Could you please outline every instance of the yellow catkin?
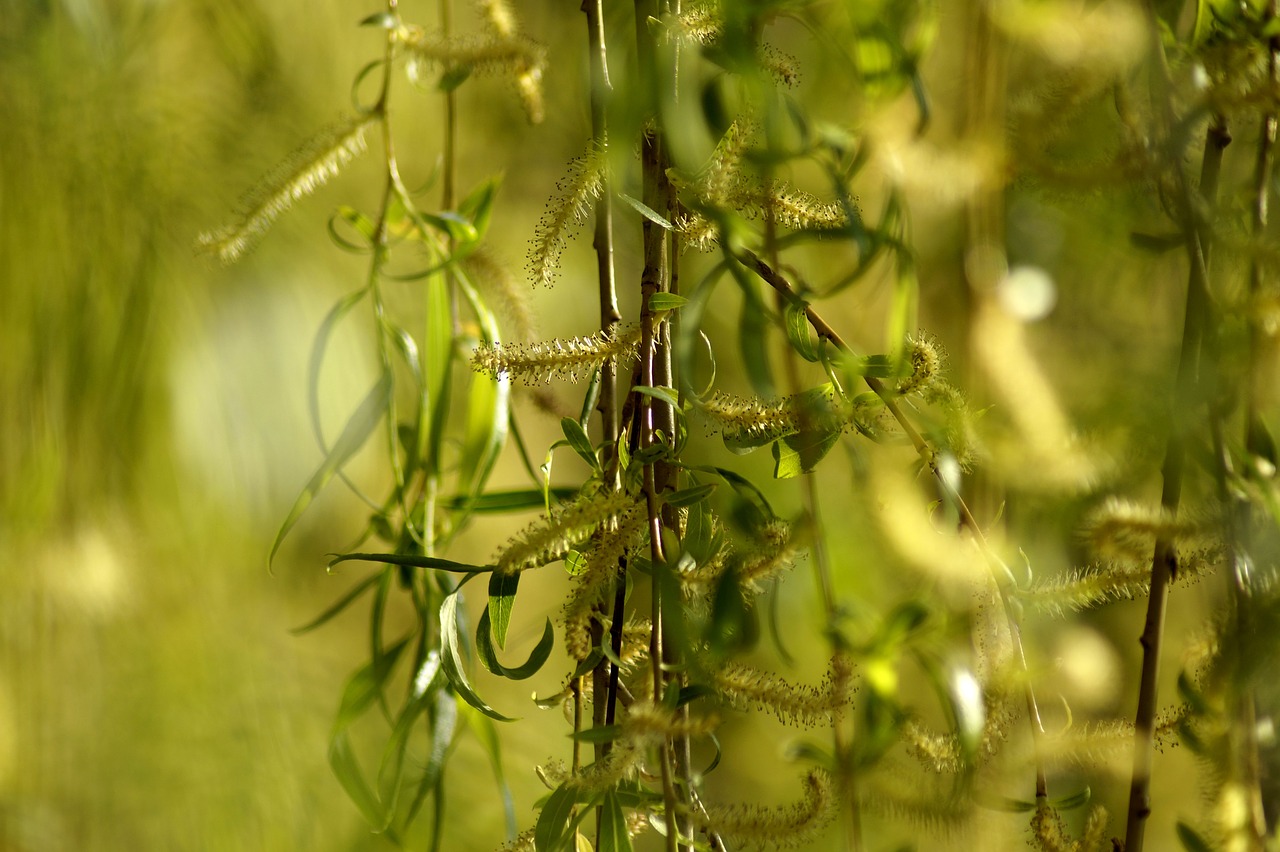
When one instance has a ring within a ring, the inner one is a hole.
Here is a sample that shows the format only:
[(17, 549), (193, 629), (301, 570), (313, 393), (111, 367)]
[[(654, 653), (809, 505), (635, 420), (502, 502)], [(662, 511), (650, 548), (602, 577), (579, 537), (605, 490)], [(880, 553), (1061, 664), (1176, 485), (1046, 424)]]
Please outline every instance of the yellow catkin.
[(778, 849), (805, 848), (831, 818), (831, 793), (829, 777), (822, 771), (814, 770), (804, 778), (804, 799), (789, 806), (771, 807), (739, 804), (707, 807), (705, 814), (693, 813), (694, 820), (735, 843), (748, 844), (756, 848), (773, 848)]
[(640, 345), (641, 333), (638, 326), (616, 332), (601, 331), (589, 336), (563, 339), (558, 338), (526, 344), (505, 344), (477, 347), (472, 356), (473, 368), (495, 377), (510, 377), (526, 384), (542, 384), (557, 378), (574, 381), (598, 369), (607, 362), (636, 357)]
[(559, 260), (571, 228), (584, 222), (595, 200), (603, 193), (607, 169), (607, 160), (602, 146), (593, 144), (584, 155), (571, 162), (568, 172), (558, 185), (557, 189), (538, 225), (528, 258), (528, 271), (535, 284), (549, 286), (553, 284), (559, 268)]
[(197, 248), (227, 264), (233, 263), (251, 249), (277, 218), (293, 206), (295, 202), (315, 191), (337, 175), (342, 168), (366, 150), (365, 132), (378, 118), (374, 115), (365, 115), (344, 123), (318, 136), (273, 177), (268, 177), (260, 188), (253, 193), (239, 221), (216, 231), (201, 234), (197, 239)]
[(606, 595), (612, 588), (619, 569), (619, 561), (632, 546), (644, 528), (646, 516), (634, 506), (618, 515), (613, 529), (601, 533), (594, 549), (587, 552), (587, 568), (576, 577), (564, 608), (566, 650), (576, 660), (584, 660), (591, 652), (590, 626), (595, 606), (605, 600)]
[(564, 558), (573, 546), (585, 540), (599, 527), (634, 504), (635, 498), (621, 491), (602, 495), (588, 495), (555, 510), (550, 515), (531, 524), (513, 538), (494, 560), (497, 571), (503, 573), (514, 573)]
[(729, 663), (713, 675), (714, 686), (731, 704), (740, 708), (750, 706), (772, 713), (784, 721), (809, 726), (828, 723), (834, 713), (852, 700), (847, 685), (837, 690), (833, 670), (829, 670), (821, 685), (817, 687), (790, 683), (777, 675), (738, 663)]

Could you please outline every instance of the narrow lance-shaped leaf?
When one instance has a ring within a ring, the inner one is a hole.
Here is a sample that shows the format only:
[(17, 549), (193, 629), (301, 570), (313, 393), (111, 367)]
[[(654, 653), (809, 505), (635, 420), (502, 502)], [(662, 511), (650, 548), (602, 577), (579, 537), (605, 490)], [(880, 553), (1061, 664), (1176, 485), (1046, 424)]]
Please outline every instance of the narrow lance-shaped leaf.
[(498, 659), (490, 637), (491, 626), (488, 609), (480, 617), (477, 633), (477, 653), (485, 667), (492, 673), (514, 681), (526, 679), (537, 673), (547, 661), (554, 644), (554, 632), (549, 618), (545, 623), (543, 635), (524, 664), (514, 667), (507, 667)]
[[(482, 492), (508, 436), (510, 379), (506, 374), (495, 377), (472, 373), (467, 410), (467, 424), (460, 464), (459, 492), (477, 495)], [(492, 346), (500, 342), (499, 331), (495, 316), (466, 277), (459, 275), (458, 280), (461, 289), (480, 325), (484, 344)]]
[(319, 468), (313, 475), (299, 495), (274, 539), (268, 560), (270, 565), (285, 537), (308, 507), (316, 495), (341, 468), (364, 444), (385, 413), (391, 396), (392, 384), (390, 373), (384, 373), (366, 396), (345, 427), (343, 432)]
[(494, 566), (479, 566), (451, 561), (441, 558), (409, 554), (371, 553), (349, 553), (334, 556), (328, 564), (330, 568), (343, 562), (352, 561), (364, 561), (402, 566), (441, 570), (453, 573), (475, 574), (488, 572), (494, 570)]
[(344, 610), (373, 586), (381, 578), (381, 573), (375, 573), (366, 578), (354, 587), (345, 595), (309, 623), (289, 631), (295, 635), (299, 635), (315, 629), (326, 623)]
[(475, 691), (466, 675), (460, 652), (457, 615), (458, 594), (456, 592), (445, 597), (440, 607), (440, 620), (442, 655), (442, 668), (455, 692), (468, 704), (493, 719), (500, 721), (515, 721), (510, 717), (504, 716), (485, 703)]
[(599, 852), (631, 852), (632, 846), (625, 815), (616, 792), (610, 791), (605, 794), (601, 807), (599, 834)]
[(516, 824), (513, 801), (510, 788), (506, 780), (502, 762), (501, 743), (492, 720), (489, 716), (473, 712), (463, 706), (467, 723), (476, 736), (489, 759), (500, 796), (502, 801), (508, 836), (513, 838), (516, 833)]
[(798, 299), (788, 302), (784, 311), (785, 331), (792, 346), (806, 361), (817, 362), (820, 358), (820, 345), (814, 340), (810, 327), (807, 311), (807, 304), (803, 301)]
[(496, 572), (490, 575), (486, 615), (492, 626), (492, 635), (499, 648), (505, 648), (505, 641), (510, 622), (510, 618), (518, 588), (520, 575), (516, 573), (509, 574)]

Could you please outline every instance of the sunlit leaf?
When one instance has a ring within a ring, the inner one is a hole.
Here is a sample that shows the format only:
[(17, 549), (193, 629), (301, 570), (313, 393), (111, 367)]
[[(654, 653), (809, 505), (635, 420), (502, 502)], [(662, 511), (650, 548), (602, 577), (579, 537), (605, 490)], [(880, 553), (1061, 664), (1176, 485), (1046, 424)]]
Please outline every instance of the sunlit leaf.
[(668, 311), (680, 308), (688, 304), (689, 300), (686, 298), (677, 294), (662, 292), (656, 292), (651, 294), (648, 301), (650, 310), (654, 313)]
[(666, 230), (673, 230), (673, 226), (670, 221), (639, 200), (622, 192), (618, 197), (638, 212), (645, 218)]
[(499, 648), (504, 648), (511, 615), (518, 589), (520, 574), (495, 572), (490, 575), (488, 594), (488, 601), (486, 613), (492, 626), (492, 635)]
[(590, 439), (579, 422), (571, 417), (566, 417), (561, 420), (562, 430), (569, 445), (589, 466), (596, 470), (600, 470), (600, 463)]
[(810, 473), (838, 441), (841, 433), (834, 430), (816, 430), (800, 432), (785, 436), (773, 443), (773, 454), (775, 462), (774, 475), (776, 479), (784, 479)]
[(807, 304), (799, 299), (788, 303), (784, 312), (785, 328), (788, 339), (795, 351), (808, 361), (817, 362), (820, 357), (820, 344), (814, 339), (807, 314)]

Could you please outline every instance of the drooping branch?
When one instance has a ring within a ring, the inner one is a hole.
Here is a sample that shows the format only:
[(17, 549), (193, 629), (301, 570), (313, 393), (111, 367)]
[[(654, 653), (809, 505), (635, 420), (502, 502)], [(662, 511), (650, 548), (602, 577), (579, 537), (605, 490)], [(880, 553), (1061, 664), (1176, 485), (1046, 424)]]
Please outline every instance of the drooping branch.
[[(1014, 653), (1023, 672), (1028, 670), (1021, 634), (1021, 628), (1015, 615), (1016, 609), (1010, 599), (1013, 592), (1012, 573), (990, 545), (969, 508), (938, 462), (938, 455), (902, 410), (893, 391), (877, 378), (865, 374), (864, 382), (881, 399), (932, 474), (942, 494), (957, 509), (961, 525), (973, 536), (987, 562), (1001, 598)], [(800, 301), (800, 296), (788, 280), (755, 254), (743, 249), (737, 257), (790, 302)], [(1026, 685), (1026, 699), (1036, 751), (1036, 785), (1038, 798), (1045, 796), (1045, 772), (1039, 746), (1043, 733), (1038, 704), (1029, 678)], [(850, 347), (810, 304), (805, 303), (805, 313), (810, 325), (818, 336), (843, 352), (852, 354)]]

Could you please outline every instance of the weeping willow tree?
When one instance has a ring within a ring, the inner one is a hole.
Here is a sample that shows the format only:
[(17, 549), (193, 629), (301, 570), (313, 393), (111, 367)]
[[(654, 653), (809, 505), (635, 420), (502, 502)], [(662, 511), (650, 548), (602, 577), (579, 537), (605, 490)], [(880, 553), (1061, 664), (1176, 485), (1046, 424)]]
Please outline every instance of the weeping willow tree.
[[(372, 506), (365, 536), (328, 563), (367, 572), (308, 628), (369, 599), (369, 661), (348, 680), (328, 748), (333, 771), (373, 829), (395, 844), (437, 846), (450, 818), (448, 764), (465, 722), (482, 740), (505, 787), (500, 747), (520, 726), (486, 699), (476, 668), (515, 682), (554, 670), (561, 688), (533, 700), (564, 712), (565, 740), (546, 743), (547, 762), (518, 768), (547, 786), (532, 818), (508, 809), (508, 849), (876, 848), (931, 832), (920, 848), (1142, 849), (1149, 834), (1155, 847), (1261, 849), (1274, 842), (1273, 736), (1278, 496), (1268, 420), (1275, 414), (1276, 250), (1269, 214), (1280, 79), (1280, 19), (1272, 2), (1164, 4), (805, 2), (698, 3), (590, 0), (551, 19), (580, 30), (578, 57), (549, 56), (505, 2), (479, 2), (418, 24), (392, 0), (361, 23), (383, 33), (384, 46), (355, 80), (355, 113), (320, 135), (249, 196), (237, 221), (198, 240), (220, 261), (238, 261), (288, 209), (360, 156), (380, 163), (376, 204), (333, 213), (331, 242), (367, 259), (367, 273), (328, 313), (315, 339), (310, 394), (334, 328), (364, 315), (377, 353), (377, 377), (339, 435), (314, 428), (323, 458), (279, 529), (272, 555), (318, 493), (340, 481)], [(578, 335), (535, 340), (519, 284), (489, 246), (500, 180), (461, 174), (458, 151), (485, 143), (462, 134), (458, 90), (502, 78), (532, 122), (579, 123), (546, 108), (540, 82), (557, 61), (579, 68), (589, 126), (529, 241), (527, 279), (593, 306)], [(771, 719), (769, 750), (788, 753), (794, 783), (755, 796), (724, 769), (762, 749), (735, 729), (754, 716)], [(438, 115), (440, 164), (426, 190), (408, 187), (398, 164), (423, 143), (404, 136), (395, 104)], [(461, 551), (461, 533), (478, 518), (511, 513), (527, 524), (486, 556)], [(516, 606), (545, 608), (544, 629), (515, 663), (505, 659)], [(343, 466), (370, 441), (381, 445), (386, 475), (374, 484), (348, 480)], [(1176, 793), (1156, 783), (1175, 743), (1195, 757)], [(525, 603), (528, 572), (557, 572), (562, 598)], [(364, 754), (349, 732), (367, 717), (382, 717), (382, 748)], [(546, 448), (528, 440), (530, 419), (558, 417), (560, 435)], [(594, 265), (565, 260), (588, 225)], [(1168, 606), (1179, 595), (1194, 603), (1171, 630)], [(507, 467), (527, 477), (522, 488), (491, 485)], [(404, 85), (423, 90), (417, 103), (392, 99)]]

